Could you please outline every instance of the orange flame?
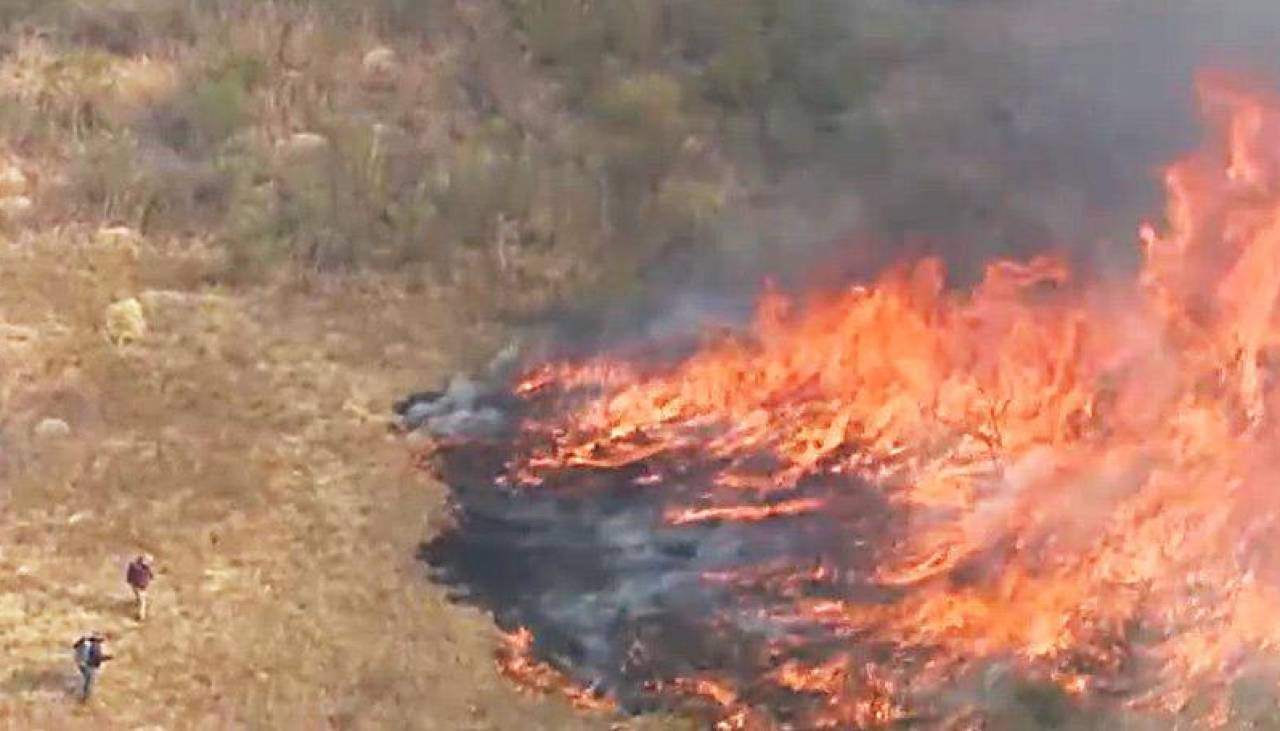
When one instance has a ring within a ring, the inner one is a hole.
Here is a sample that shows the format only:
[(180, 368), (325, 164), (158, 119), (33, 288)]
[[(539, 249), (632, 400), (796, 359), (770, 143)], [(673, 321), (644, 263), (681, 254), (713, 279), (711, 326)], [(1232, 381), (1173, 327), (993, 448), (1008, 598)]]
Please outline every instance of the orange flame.
[[(872, 285), (798, 302), (772, 289), (762, 297), (751, 336), (714, 342), (672, 370), (650, 376), (610, 361), (549, 367), (529, 376), (516, 391), (527, 394), (549, 384), (596, 384), (604, 394), (543, 428), (551, 441), (516, 470), (527, 486), (551, 471), (577, 466), (619, 467), (694, 447), (725, 463), (706, 506), (667, 515), (669, 522), (770, 519), (825, 507), (812, 499), (790, 499), (762, 508), (741, 506), (752, 498), (787, 493), (812, 474), (845, 475), (873, 481), (910, 517), (910, 535), (876, 577), (883, 584), (913, 589), (899, 602), (861, 606), (832, 600), (796, 602), (796, 617), (938, 653), (937, 667), (957, 669), (980, 658), (1016, 662), (1079, 694), (1124, 666), (1143, 676), (1168, 708), (1187, 687), (1220, 687), (1237, 675), (1246, 659), (1276, 648), (1280, 635), (1280, 509), (1273, 482), (1280, 469), (1280, 320), (1280, 99), (1231, 80), (1207, 76), (1200, 82), (1206, 117), (1217, 141), (1165, 171), (1168, 205), (1165, 224), (1142, 227), (1142, 270), (1133, 287), (1073, 285), (1062, 261), (995, 262), (972, 293), (947, 291), (939, 262), (927, 260), (889, 272)], [(792, 691), (828, 694), (832, 704), (865, 703), (847, 721), (883, 723), (902, 716), (897, 699), (907, 692), (838, 664), (781, 667), (776, 679)], [(739, 697), (732, 686), (689, 680), (691, 691), (731, 708)], [(1141, 668), (1117, 642), (1132, 625), (1145, 628)], [(976, 581), (951, 580), (959, 566), (993, 566)]]
[(526, 628), (520, 628), (512, 632), (501, 634), (499, 647), (495, 655), (495, 661), (501, 673), (520, 686), (540, 693), (558, 694), (566, 698), (576, 709), (587, 711), (611, 711), (614, 707), (612, 701), (605, 697), (594, 694), (577, 686), (560, 672), (548, 664), (533, 658), (533, 634)]

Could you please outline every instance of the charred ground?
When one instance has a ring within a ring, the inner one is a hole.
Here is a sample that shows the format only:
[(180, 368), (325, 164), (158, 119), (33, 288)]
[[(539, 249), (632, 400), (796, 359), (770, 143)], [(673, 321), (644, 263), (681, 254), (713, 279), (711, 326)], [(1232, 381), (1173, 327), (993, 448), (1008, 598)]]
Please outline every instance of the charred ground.
[[(507, 484), (506, 467), (524, 458), (520, 452), (534, 445), (486, 441), (447, 447), (438, 456), (442, 480), (450, 486), (452, 526), (423, 547), (422, 555), (436, 570), (435, 579), (455, 588), (454, 599), (485, 607), (506, 631), (532, 630), (535, 654), (595, 693), (611, 697), (629, 711), (688, 710), (698, 702), (683, 702), (663, 684), (709, 672), (735, 676), (744, 683), (777, 668), (789, 658), (769, 654), (764, 639), (785, 630), (768, 619), (782, 586), (770, 586), (766, 579), (752, 592), (706, 582), (707, 574), (729, 574), (741, 567), (809, 565), (816, 571), (866, 575), (876, 560), (875, 550), (893, 530), (893, 513), (878, 491), (813, 480), (785, 497), (789, 500), (822, 499), (831, 512), (775, 521), (743, 522), (713, 519), (675, 526), (664, 523), (671, 512), (707, 503), (710, 484), (723, 465), (706, 464), (694, 450), (637, 462), (620, 469), (581, 468), (530, 491)], [(507, 413), (510, 420), (559, 402), (563, 394), (543, 393)], [(852, 590), (867, 601), (888, 600), (892, 593), (869, 582)], [(772, 701), (780, 715), (803, 700), (774, 687)], [(817, 642), (800, 650), (813, 659), (844, 648)], [(749, 506), (766, 511), (781, 500)], [(771, 691), (763, 685), (755, 690), (766, 697)]]

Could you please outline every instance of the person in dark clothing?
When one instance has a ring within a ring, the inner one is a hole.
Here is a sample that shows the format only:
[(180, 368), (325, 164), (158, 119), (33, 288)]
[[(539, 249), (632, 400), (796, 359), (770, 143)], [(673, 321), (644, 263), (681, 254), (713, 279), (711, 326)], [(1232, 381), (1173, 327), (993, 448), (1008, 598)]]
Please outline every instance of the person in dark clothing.
[(81, 697), (82, 702), (88, 701), (91, 695), (93, 686), (101, 665), (113, 657), (104, 653), (103, 646), (104, 638), (96, 633), (80, 637), (73, 646), (75, 661), (82, 678)]
[(146, 554), (140, 554), (128, 566), (126, 573), (126, 580), (134, 595), (137, 617), (138, 621), (144, 621), (147, 615), (148, 605), (148, 597), (147, 592), (150, 584), (154, 577), (151, 557)]

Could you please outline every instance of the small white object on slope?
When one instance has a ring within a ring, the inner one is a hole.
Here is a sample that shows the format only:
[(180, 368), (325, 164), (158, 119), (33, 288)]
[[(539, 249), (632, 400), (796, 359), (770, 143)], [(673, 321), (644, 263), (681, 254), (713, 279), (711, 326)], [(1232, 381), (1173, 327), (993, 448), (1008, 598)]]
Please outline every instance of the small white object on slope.
[(147, 326), (142, 307), (138, 300), (133, 297), (110, 304), (106, 311), (105, 326), (108, 337), (113, 344), (120, 345), (138, 341), (146, 334)]

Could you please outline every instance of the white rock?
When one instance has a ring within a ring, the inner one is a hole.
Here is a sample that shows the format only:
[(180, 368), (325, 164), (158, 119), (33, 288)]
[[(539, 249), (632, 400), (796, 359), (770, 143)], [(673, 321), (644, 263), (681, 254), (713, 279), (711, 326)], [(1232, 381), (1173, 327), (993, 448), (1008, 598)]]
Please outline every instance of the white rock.
[(146, 334), (147, 326), (142, 307), (138, 300), (134, 297), (111, 304), (106, 310), (105, 325), (107, 335), (112, 342), (118, 345), (138, 341)]
[(64, 420), (55, 418), (44, 418), (33, 429), (35, 436), (44, 439), (49, 439), (64, 438), (70, 436), (71, 432), (71, 428)]
[(387, 82), (393, 80), (399, 69), (399, 63), (397, 55), (393, 49), (386, 47), (378, 47), (367, 52), (364, 56), (362, 62), (362, 67), (367, 80), (377, 82)]
[(13, 195), (0, 198), (0, 212), (6, 220), (13, 222), (19, 221), (27, 217), (34, 210), (34, 204), (32, 200), (26, 196), (20, 195)]

